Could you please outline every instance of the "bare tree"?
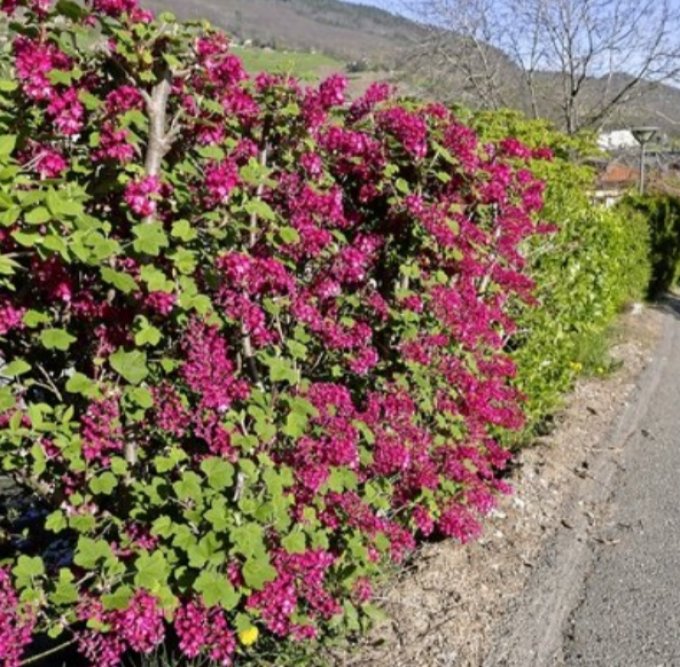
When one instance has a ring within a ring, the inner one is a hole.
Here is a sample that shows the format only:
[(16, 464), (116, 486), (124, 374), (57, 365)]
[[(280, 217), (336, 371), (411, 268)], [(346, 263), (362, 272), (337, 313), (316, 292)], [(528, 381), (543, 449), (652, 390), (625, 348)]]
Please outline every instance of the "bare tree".
[(462, 98), (474, 96), (479, 105), (487, 107), (518, 106), (535, 116), (558, 117), (570, 134), (584, 127), (598, 127), (616, 110), (629, 103), (651, 83), (680, 82), (680, 7), (675, 0), (403, 0), (410, 13), (428, 27), (427, 37), (417, 48), (411, 61), (426, 81), (433, 74), (439, 91), (447, 81), (452, 94)]

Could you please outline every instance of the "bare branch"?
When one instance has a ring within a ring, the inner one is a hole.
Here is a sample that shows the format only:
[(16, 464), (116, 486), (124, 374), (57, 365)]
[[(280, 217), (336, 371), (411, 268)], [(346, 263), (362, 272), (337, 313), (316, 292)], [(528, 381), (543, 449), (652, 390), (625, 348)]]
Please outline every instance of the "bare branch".
[(413, 0), (407, 3), (411, 14), (417, 14), (424, 24), (430, 24), (429, 39), (419, 47), (419, 56), (413, 62), (421, 79), (435, 76), (439, 91), (444, 81), (451, 81), (451, 96), (465, 103), (465, 94), (474, 93), (473, 105), (491, 108), (507, 103), (537, 116), (559, 119), (571, 134), (585, 127), (599, 127), (616, 112), (630, 105), (649, 84), (680, 81), (680, 7), (672, 0)]

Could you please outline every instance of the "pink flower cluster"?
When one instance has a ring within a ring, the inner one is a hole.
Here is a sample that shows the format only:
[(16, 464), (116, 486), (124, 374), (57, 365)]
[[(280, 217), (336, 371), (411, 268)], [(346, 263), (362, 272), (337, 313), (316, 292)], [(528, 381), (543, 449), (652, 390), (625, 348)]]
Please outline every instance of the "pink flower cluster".
[(35, 621), (35, 615), (31, 609), (19, 601), (19, 597), (13, 586), (11, 577), (6, 568), (0, 568), (0, 663), (5, 667), (19, 667), (24, 650), (31, 642)]
[(88, 600), (80, 604), (79, 613), (81, 620), (95, 620), (107, 628), (106, 632), (91, 630), (82, 630), (77, 635), (79, 652), (98, 667), (118, 667), (123, 654), (129, 649), (141, 654), (149, 654), (162, 643), (165, 637), (165, 627), (163, 619), (163, 612), (155, 597), (143, 590), (139, 590), (134, 595), (126, 607), (122, 610), (106, 611), (98, 600)]
[(236, 648), (236, 642), (233, 632), (230, 628), (224, 612), (219, 607), (207, 608), (200, 602), (188, 602), (176, 612), (173, 625), (179, 640), (179, 648), (185, 656), (192, 659), (204, 654), (217, 664), (227, 667), (233, 664), (233, 658)]
[(0, 298), (0, 335), (5, 335), (14, 330), (21, 329), (24, 327), (23, 318), (26, 311), (26, 308), (14, 306), (10, 300), (6, 298)]
[(240, 179), (236, 163), (232, 161), (226, 161), (219, 163), (215, 163), (208, 166), (205, 171), (205, 186), (208, 193), (206, 203), (210, 208), (227, 202), (232, 191), (238, 186)]
[(273, 633), (282, 636), (290, 636), (298, 640), (316, 637), (318, 631), (314, 625), (297, 623), (290, 619), (301, 603), (311, 618), (329, 619), (335, 615), (341, 613), (341, 605), (324, 589), (327, 570), (334, 564), (335, 556), (321, 549), (297, 554), (288, 554), (282, 551), (275, 555), (274, 561), (278, 574), (276, 580), (267, 584), (261, 592), (254, 593), (248, 598), (247, 606), (259, 611), (266, 626)]
[(120, 408), (118, 400), (113, 396), (99, 401), (92, 402), (81, 418), (82, 449), (85, 460), (89, 462), (95, 461), (106, 464), (111, 454), (123, 451), (124, 446), (123, 433), (120, 417)]
[(126, 187), (124, 197), (125, 201), (135, 215), (144, 218), (155, 215), (157, 208), (157, 200), (161, 192), (161, 184), (158, 178), (154, 176), (148, 176), (141, 179), (130, 182)]

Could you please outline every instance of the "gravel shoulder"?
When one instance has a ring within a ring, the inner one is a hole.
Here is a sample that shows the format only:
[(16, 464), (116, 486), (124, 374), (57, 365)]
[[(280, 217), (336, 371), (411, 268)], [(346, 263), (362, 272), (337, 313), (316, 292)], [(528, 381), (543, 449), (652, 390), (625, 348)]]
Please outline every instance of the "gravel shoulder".
[(607, 379), (586, 378), (579, 381), (556, 417), (556, 431), (520, 453), (513, 478), (516, 494), (504, 499), (486, 522), (485, 535), (475, 544), (463, 546), (447, 542), (425, 545), (410, 565), (391, 580), (378, 599), (387, 615), (356, 651), (336, 658), (338, 667), (475, 667), (601, 664), (617, 665), (621, 662), (564, 662), (584, 652), (563, 635), (565, 627), (573, 628), (569, 614), (582, 605), (584, 580), (591, 568), (596, 547), (606, 547), (617, 538), (602, 530), (624, 454), (636, 434), (670, 358), (675, 328), (680, 326), (670, 306), (638, 310), (622, 316), (612, 356), (622, 362), (621, 368)]

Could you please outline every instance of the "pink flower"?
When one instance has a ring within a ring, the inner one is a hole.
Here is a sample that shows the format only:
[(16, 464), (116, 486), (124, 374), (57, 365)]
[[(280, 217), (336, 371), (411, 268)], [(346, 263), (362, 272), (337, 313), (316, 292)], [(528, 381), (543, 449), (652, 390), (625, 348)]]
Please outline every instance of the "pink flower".
[(97, 462), (106, 465), (111, 454), (122, 451), (124, 447), (123, 432), (121, 426), (118, 400), (113, 397), (90, 403), (81, 420), (81, 432), (83, 456), (87, 462)]
[(78, 99), (78, 91), (75, 87), (67, 89), (65, 92), (56, 93), (52, 95), (51, 100), (47, 108), (47, 113), (53, 117), (53, 121), (57, 129), (65, 136), (70, 136), (79, 133), (83, 126), (85, 111), (84, 107)]
[(156, 199), (161, 191), (161, 185), (159, 179), (154, 176), (148, 176), (136, 181), (132, 181), (127, 185), (124, 196), (125, 201), (133, 212), (139, 217), (144, 218), (154, 215), (157, 209), (157, 204)]
[(60, 152), (49, 147), (36, 148), (35, 153), (33, 158), (35, 166), (35, 170), (44, 178), (52, 179), (60, 177), (68, 167), (68, 163), (64, 157)]
[(118, 17), (125, 13), (130, 14), (138, 9), (138, 0), (93, 0), (93, 8), (97, 11), (112, 17)]
[(235, 400), (245, 398), (249, 393), (243, 381), (235, 379), (235, 365), (229, 357), (226, 341), (215, 326), (209, 326), (197, 320), (190, 322), (182, 344), (187, 358), (181, 369), (182, 376), (190, 389), (200, 396), (202, 408), (225, 412)]
[(207, 202), (209, 206), (213, 207), (227, 202), (231, 193), (240, 184), (240, 179), (237, 165), (232, 161), (226, 161), (218, 163), (213, 163), (205, 169), (205, 187), (208, 192)]
[(99, 162), (108, 160), (124, 164), (132, 160), (137, 153), (135, 146), (127, 142), (130, 135), (129, 131), (125, 129), (115, 129), (113, 123), (107, 122), (103, 126), (100, 135), (100, 140), (99, 147), (92, 153), (92, 157), (95, 162)]
[(147, 295), (144, 302), (147, 308), (161, 315), (166, 316), (172, 312), (176, 302), (176, 296), (171, 293), (161, 292), (159, 291), (150, 293)]
[(19, 597), (13, 586), (8, 570), (0, 567), (0, 662), (5, 667), (19, 667), (24, 650), (30, 643), (35, 623), (35, 615), (32, 610), (19, 601)]
[(52, 43), (43, 43), (20, 35), (13, 41), (13, 46), (17, 76), (22, 84), (23, 91), (30, 98), (36, 101), (51, 100), (55, 93), (54, 87), (49, 80), (48, 75), (52, 70), (67, 70), (71, 68), (71, 60)]
[(0, 298), (0, 335), (5, 335), (14, 330), (19, 330), (24, 328), (23, 318), (26, 311), (25, 308), (16, 307), (6, 298)]
[(234, 635), (228, 624), (224, 612), (217, 607), (209, 608), (204, 607), (202, 603), (192, 601), (187, 603), (176, 612), (174, 622), (174, 628), (179, 639), (179, 648), (186, 657), (195, 658), (204, 654), (221, 666), (228, 667), (233, 664), (233, 658), (236, 648), (236, 643)]
[(443, 534), (449, 537), (453, 537), (464, 543), (477, 538), (481, 532), (481, 526), (468, 509), (460, 505), (453, 505), (443, 512), (436, 524)]

